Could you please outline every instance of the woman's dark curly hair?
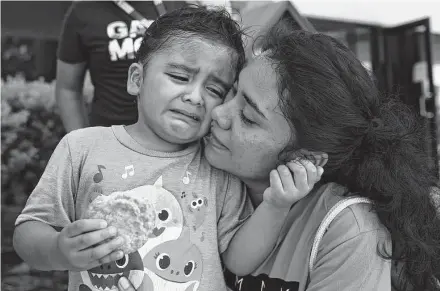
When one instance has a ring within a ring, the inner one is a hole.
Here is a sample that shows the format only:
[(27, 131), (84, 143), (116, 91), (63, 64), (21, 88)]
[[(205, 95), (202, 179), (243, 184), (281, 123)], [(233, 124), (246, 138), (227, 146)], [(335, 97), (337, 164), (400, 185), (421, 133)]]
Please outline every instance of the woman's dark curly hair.
[(336, 182), (346, 187), (351, 195), (365, 196), (375, 202), (373, 207), (382, 223), (390, 232), (393, 243), (393, 254), (388, 253), (378, 245), (378, 254), (399, 263), (402, 267), (398, 280), (393, 280), (393, 286), (399, 290), (440, 290), (439, 278), (440, 274), (440, 218), (432, 197), (432, 189), (436, 189), (437, 179), (431, 167), (429, 158), (424, 148), (427, 138), (423, 123), (409, 108), (395, 98), (385, 98), (379, 91), (372, 77), (352, 52), (340, 42), (326, 35), (275, 28), (264, 37), (263, 51), (266, 57), (272, 61), (278, 76), (281, 107), (286, 118), (295, 129), (298, 142), (295, 146), (314, 151), (326, 152), (329, 157), (322, 180), (326, 182)]

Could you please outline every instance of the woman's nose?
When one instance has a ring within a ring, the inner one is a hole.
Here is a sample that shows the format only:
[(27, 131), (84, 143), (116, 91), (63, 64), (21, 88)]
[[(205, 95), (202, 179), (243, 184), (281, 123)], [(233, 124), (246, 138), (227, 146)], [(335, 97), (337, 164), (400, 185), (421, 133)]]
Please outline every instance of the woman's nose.
[(228, 102), (223, 104), (222, 104), (214, 108), (212, 112), (212, 119), (216, 121), (217, 123), (222, 129), (227, 130), (230, 128), (231, 124), (231, 112), (229, 107), (228, 109)]

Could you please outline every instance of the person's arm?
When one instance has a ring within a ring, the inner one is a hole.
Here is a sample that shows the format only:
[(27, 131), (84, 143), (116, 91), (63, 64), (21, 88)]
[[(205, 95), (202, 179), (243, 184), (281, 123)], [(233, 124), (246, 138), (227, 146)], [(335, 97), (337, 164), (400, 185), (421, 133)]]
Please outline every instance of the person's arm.
[[(19, 225), (14, 232), (13, 243), (17, 254), (33, 268), (44, 271), (55, 270), (81, 271), (93, 268), (103, 264), (118, 260), (123, 256), (122, 252), (117, 250), (123, 241), (117, 238), (116, 230), (111, 227), (107, 227), (107, 223), (103, 220), (97, 219), (82, 219), (69, 224), (60, 233), (49, 225), (39, 221), (27, 221)], [(31, 241), (33, 243), (28, 244), (23, 242)]]
[(53, 249), (53, 243), (57, 233), (55, 229), (59, 230), (66, 226), (73, 221), (74, 211), (74, 198), (76, 191), (76, 186), (78, 179), (75, 178), (68, 140), (70, 134), (66, 134), (61, 140), (54, 150), (42, 175), (38, 183), (30, 195), (24, 208), (16, 220), (13, 241), (14, 247), (18, 255), (32, 266), (46, 270), (53, 267), (60, 268), (59, 261), (53, 261), (54, 265), (50, 264), (51, 256), (46, 257)]
[(60, 111), (60, 116), (67, 132), (81, 128), (87, 127), (89, 123), (83, 96), (83, 86), (86, 69), (86, 63), (81, 63), (71, 64), (58, 60), (57, 65), (56, 84), (55, 91), (57, 103)]
[(40, 221), (27, 221), (17, 226), (14, 232), (13, 241), (14, 249), (19, 256), (33, 268), (44, 271), (55, 270), (67, 270), (56, 247), (56, 239), (58, 232), (50, 226)]
[(271, 186), (265, 191), (263, 201), (258, 207), (253, 214), (240, 228), (235, 234), (230, 243), (227, 249), (222, 255), (223, 260), (226, 266), (230, 271), (239, 276), (243, 276), (249, 274), (253, 271), (260, 265), (273, 249), (277, 241), (279, 234), (292, 205), (310, 192), (316, 182), (318, 182), (323, 172), (322, 167), (317, 166), (306, 160), (301, 161), (287, 163), (286, 166), (279, 166), (277, 170), (273, 170), (270, 175), (270, 182)]
[(94, 219), (75, 219), (75, 200), (77, 195), (82, 159), (81, 154), (78, 149), (73, 148), (69, 145), (76, 145), (79, 149), (83, 149), (81, 141), (81, 132), (76, 132), (65, 135), (55, 149), (37, 185), (29, 197), (25, 207), (15, 222), (16, 228), (14, 232), (13, 243), (18, 255), (33, 267), (42, 270), (84, 270), (98, 266), (103, 263), (117, 260), (122, 255), (115, 250), (123, 242), (117, 238), (116, 229), (107, 226), (106, 221)]
[(263, 193), (263, 201), (252, 216), (241, 226), (232, 239), (228, 247), (222, 254), (223, 261), (228, 269), (232, 272), (240, 276), (248, 275), (259, 266), (274, 248), (285, 220), (290, 210), (291, 206), (310, 192), (314, 186), (320, 179), (323, 173), (323, 167), (327, 162), (328, 158), (327, 154), (319, 152), (312, 152), (302, 149), (296, 158), (292, 161), (280, 166), (275, 170), (271, 171), (270, 176), (270, 187)]
[(85, 24), (86, 20), (81, 19), (81, 9), (86, 9), (86, 7), (80, 6), (84, 4), (74, 2), (67, 12), (64, 19), (58, 47), (57, 58), (56, 86), (55, 91), (57, 103), (60, 110), (60, 115), (65, 128), (67, 132), (88, 126), (88, 118), (83, 98), (83, 87), (88, 58), (87, 47), (83, 43), (81, 36), (79, 32), (85, 29)]
[(277, 210), (267, 203), (262, 202), (252, 215), (235, 234), (227, 249), (222, 255), (223, 262), (230, 271), (239, 276), (244, 276), (249, 274), (257, 268), (269, 254), (275, 245), (282, 227), (289, 211), (287, 210)]

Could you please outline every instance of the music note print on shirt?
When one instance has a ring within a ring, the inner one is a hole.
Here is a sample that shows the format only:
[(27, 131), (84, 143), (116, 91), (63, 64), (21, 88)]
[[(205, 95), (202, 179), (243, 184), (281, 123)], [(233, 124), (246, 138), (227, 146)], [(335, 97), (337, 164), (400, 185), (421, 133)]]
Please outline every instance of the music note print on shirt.
[(124, 179), (127, 179), (129, 175), (130, 176), (133, 176), (135, 172), (134, 170), (134, 166), (132, 165), (128, 165), (130, 166), (125, 166), (125, 172), (120, 176)]
[(93, 181), (96, 183), (100, 183), (103, 179), (103, 174), (101, 169), (106, 169), (106, 167), (102, 165), (98, 165), (97, 167), (98, 169), (98, 173), (96, 173), (93, 177)]
[(189, 176), (191, 176), (191, 173), (187, 171), (186, 172), (186, 177), (185, 175), (182, 179), (182, 182), (186, 185), (190, 183), (190, 179)]

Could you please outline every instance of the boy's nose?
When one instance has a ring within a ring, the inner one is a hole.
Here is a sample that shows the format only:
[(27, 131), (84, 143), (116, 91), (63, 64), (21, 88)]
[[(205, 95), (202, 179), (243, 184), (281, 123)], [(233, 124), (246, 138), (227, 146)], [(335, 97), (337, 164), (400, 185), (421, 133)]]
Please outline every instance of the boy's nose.
[(192, 91), (187, 94), (185, 94), (183, 98), (184, 102), (189, 102), (194, 105), (200, 105), (200, 106), (204, 104), (204, 102), (201, 91), (199, 88), (194, 88)]

